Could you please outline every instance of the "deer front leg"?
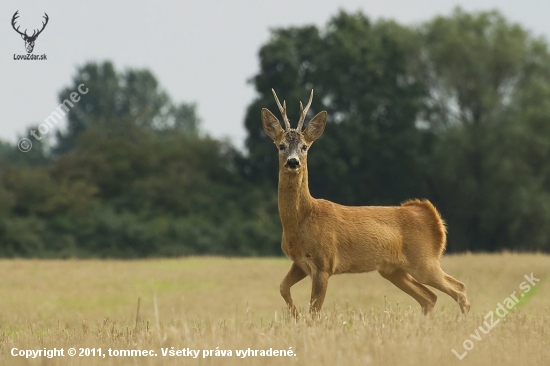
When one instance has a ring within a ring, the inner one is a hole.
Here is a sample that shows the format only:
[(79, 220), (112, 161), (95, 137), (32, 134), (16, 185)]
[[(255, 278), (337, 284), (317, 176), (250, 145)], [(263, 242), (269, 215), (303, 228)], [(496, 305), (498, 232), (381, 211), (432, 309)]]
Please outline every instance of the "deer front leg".
[(325, 272), (318, 272), (312, 275), (312, 288), (310, 304), (310, 314), (318, 313), (321, 309), (325, 298), (328, 284), (329, 274)]
[(307, 274), (297, 265), (293, 263), (289, 271), (283, 280), (280, 285), (280, 292), (290, 310), (295, 317), (297, 315), (297, 311), (292, 299), (290, 289), (293, 285), (305, 278)]

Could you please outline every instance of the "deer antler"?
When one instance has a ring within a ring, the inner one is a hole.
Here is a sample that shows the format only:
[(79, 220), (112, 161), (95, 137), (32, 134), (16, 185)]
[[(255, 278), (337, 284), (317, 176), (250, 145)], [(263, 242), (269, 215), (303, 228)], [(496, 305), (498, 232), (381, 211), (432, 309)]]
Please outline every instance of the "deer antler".
[(16, 19), (19, 18), (18, 11), (16, 11), (12, 18), (12, 26), (15, 31), (21, 35), (25, 37), (25, 39), (34, 39), (43, 31), (49, 20), (47, 13), (43, 13), (46, 15), (42, 17), (45, 18), (45, 22), (43, 22), (43, 26), (41, 30), (37, 31), (38, 30), (34, 30), (32, 35), (30, 36), (26, 33), (26, 29), (24, 33), (23, 33), (19, 31), (19, 25), (16, 29)]
[(30, 37), (37, 37), (44, 29), (46, 26), (48, 22), (49, 18), (47, 14), (48, 13), (43, 13), (46, 15), (42, 17), (45, 18), (45, 22), (43, 22), (43, 26), (41, 30), (36, 33), (36, 35), (34, 34), (36, 31), (35, 29), (33, 32), (33, 36)]
[(286, 101), (283, 101), (283, 106), (281, 106), (281, 105), (274, 89), (272, 89), (272, 92), (273, 94), (279, 109), (282, 115), (285, 126), (287, 131), (291, 129), (289, 120), (287, 116), (286, 109)]
[(12, 24), (13, 29), (18, 33), (23, 36), (27, 36), (26, 34), (19, 31), (19, 25), (16, 29), (16, 19), (19, 17), (18, 12), (17, 10), (16, 13), (13, 15), (11, 24)]
[(313, 94), (313, 90), (312, 88), (309, 101), (304, 110), (301, 100), (300, 103), (300, 118), (298, 122), (297, 129), (299, 131), (301, 131), (305, 118), (310, 107), (312, 102)]

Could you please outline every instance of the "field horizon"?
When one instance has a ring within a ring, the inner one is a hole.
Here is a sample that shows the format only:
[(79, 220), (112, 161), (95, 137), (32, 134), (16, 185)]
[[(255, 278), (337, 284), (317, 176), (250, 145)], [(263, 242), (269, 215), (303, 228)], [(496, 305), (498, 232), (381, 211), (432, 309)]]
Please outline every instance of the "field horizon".
[[(438, 301), (432, 315), (423, 316), (419, 304), (377, 273), (337, 275), (330, 279), (326, 300), (320, 317), (313, 319), (303, 312), (308, 306), (311, 280), (307, 278), (292, 288), (292, 294), (302, 313), (297, 320), (289, 316), (279, 292), (279, 284), (292, 263), (287, 258), (251, 258), (191, 257), (170, 259), (120, 260), (63, 260), (1, 259), (0, 267), (5, 275), (2, 285), (2, 302), (0, 314), (0, 364), (21, 365), (117, 365), (124, 364), (163, 365), (168, 364), (227, 365), (310, 365), (392, 365), (440, 365), (446, 363), (465, 365), (509, 364), (545, 365), (550, 362), (550, 336), (546, 328), (550, 320), (550, 256), (542, 254), (501, 253), (497, 254), (468, 254), (445, 255), (441, 261), (443, 270), (466, 284), (468, 297), (472, 306), (470, 315), (463, 316), (454, 300), (437, 290)], [(22, 350), (49, 350), (64, 349), (64, 356), (26, 358)], [(66, 354), (71, 347), (84, 354), (72, 357)], [(112, 354), (105, 357), (91, 354), (110, 350)], [(135, 354), (145, 350), (154, 351), (155, 356)], [(119, 352), (134, 350), (133, 355)], [(195, 359), (192, 351), (200, 352)]]

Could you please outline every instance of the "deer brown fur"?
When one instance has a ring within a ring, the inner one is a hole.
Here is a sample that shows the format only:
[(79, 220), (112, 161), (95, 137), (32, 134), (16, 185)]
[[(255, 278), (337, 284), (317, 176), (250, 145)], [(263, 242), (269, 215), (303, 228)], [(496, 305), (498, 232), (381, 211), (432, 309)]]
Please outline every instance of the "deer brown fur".
[(279, 150), (279, 169), (278, 206), (283, 229), (282, 240), (282, 250), (294, 262), (280, 285), (280, 292), (292, 312), (297, 313), (290, 291), (291, 286), (309, 275), (312, 279), (312, 288), (310, 304), (310, 313), (320, 312), (325, 296), (329, 278), (334, 274), (377, 271), (385, 278), (419, 302), (425, 314), (429, 313), (436, 303), (437, 295), (425, 285), (433, 287), (451, 296), (459, 305), (463, 313), (467, 313), (470, 307), (464, 284), (442, 271), (439, 261), (446, 244), (446, 227), (436, 208), (427, 200), (409, 200), (398, 206), (344, 206), (322, 199), (315, 199), (310, 194), (308, 186), (307, 153), (311, 145), (324, 131), (328, 114), (323, 111), (312, 118), (304, 131), (300, 131), (313, 96), (313, 91), (306, 109), (302, 109), (297, 129), (292, 129), (286, 115), (286, 103), (281, 104), (273, 91), (278, 106), (282, 114), (286, 129), (282, 128), (280, 122), (266, 107), (261, 113), (263, 127), (267, 135), (272, 138)]

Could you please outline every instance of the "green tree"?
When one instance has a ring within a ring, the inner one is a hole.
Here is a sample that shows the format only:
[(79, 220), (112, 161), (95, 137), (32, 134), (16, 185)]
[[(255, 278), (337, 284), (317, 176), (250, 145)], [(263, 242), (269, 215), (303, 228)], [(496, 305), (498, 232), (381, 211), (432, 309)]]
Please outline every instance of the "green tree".
[(142, 129), (134, 119), (125, 122), (115, 121), (111, 123), (126, 126), (119, 131), (105, 130), (98, 126), (90, 128), (79, 137), (77, 151), (61, 156), (50, 172), (58, 181), (85, 182), (98, 189), (97, 196), (102, 204), (78, 219), (65, 218), (57, 223), (57, 230), (73, 237), (79, 248), (88, 255), (140, 257), (152, 255), (213, 254), (274, 254), (279, 243), (276, 237), (278, 221), (270, 220), (274, 200), (262, 195), (261, 191), (244, 180), (237, 170), (236, 163), (240, 153), (228, 144), (205, 136), (185, 133), (174, 128), (163, 133)]
[(548, 153), (548, 144), (541, 141), (550, 141), (548, 123), (541, 123), (550, 111), (547, 103), (540, 103), (546, 98), (549, 84), (550, 57), (545, 40), (535, 38), (517, 24), (511, 24), (497, 11), (468, 14), (457, 8), (450, 17), (438, 17), (424, 25), (420, 30), (423, 40), (423, 54), (424, 73), (429, 92), (422, 119), (438, 136), (431, 164), (430, 185), (434, 196), (450, 227), (449, 247), (453, 250), (496, 250), (504, 248), (519, 249), (535, 248), (548, 250), (550, 217), (548, 213), (548, 170), (543, 162)]
[(412, 30), (390, 21), (371, 22), (363, 13), (350, 14), (342, 12), (332, 18), (324, 29), (318, 29), (314, 26), (273, 30), (271, 38), (260, 50), (260, 72), (252, 80), (259, 95), (248, 108), (245, 123), (248, 132), (247, 145), (250, 155), (249, 171), (252, 178), (277, 183), (277, 155), (269, 139), (263, 132), (259, 117), (261, 106), (277, 111), (271, 92), (271, 87), (288, 102), (289, 117), (298, 115), (298, 101), (307, 98), (312, 87), (316, 91), (310, 115), (327, 109), (329, 116), (326, 132), (310, 154), (308, 162), (312, 195), (347, 204), (397, 204), (408, 197), (426, 195), (422, 178), (424, 170), (423, 162), (430, 150), (430, 132), (416, 127), (417, 115), (425, 95), (423, 80), (415, 76), (419, 56), (420, 44), (417, 36)]
[(31, 136), (30, 132), (34, 132), (38, 129), (35, 125), (27, 129), (27, 133), (23, 136), (19, 136), (20, 139), (18, 143), (21, 144), (24, 138), (28, 139), (32, 145), (30, 150), (26, 150), (27, 145), (21, 145), (15, 146), (9, 143), (0, 140), (0, 168), (6, 165), (14, 164), (15, 165), (23, 165), (42, 166), (50, 164), (52, 161), (49, 135), (44, 135), (38, 140)]
[(240, 171), (238, 162), (244, 160), (243, 155), (227, 142), (216, 140), (199, 131), (199, 123), (194, 104), (173, 104), (148, 70), (129, 70), (123, 73), (117, 73), (111, 63), (99, 64), (90, 63), (80, 68), (71, 85), (60, 94), (62, 101), (82, 84), (81, 91), (87, 91), (69, 112), (68, 132), (59, 135), (58, 145), (53, 148), (57, 154), (52, 157), (45, 139), (38, 141), (31, 152), (24, 153), (8, 143), (0, 143), (0, 255), (34, 257), (121, 257), (125, 258), (198, 254), (243, 255), (257, 255), (278, 254), (280, 225), (276, 217), (276, 202), (273, 194), (264, 195), (261, 189), (246, 181)]
[(161, 131), (168, 128), (173, 128), (190, 133), (197, 133), (200, 120), (196, 113), (196, 105), (184, 103), (177, 105), (173, 103), (165, 91), (161, 89), (155, 77), (150, 71), (130, 69), (123, 72), (117, 72), (111, 62), (105, 62), (101, 64), (90, 62), (79, 68), (71, 86), (64, 89), (59, 95), (60, 102), (70, 98), (71, 93), (79, 91), (79, 86), (86, 93), (80, 95), (81, 99), (69, 110), (67, 132), (57, 132), (57, 145), (54, 150), (59, 155), (75, 149), (78, 136), (92, 126), (102, 126), (102, 128), (118, 128), (109, 122), (135, 118), (140, 127), (145, 129)]

